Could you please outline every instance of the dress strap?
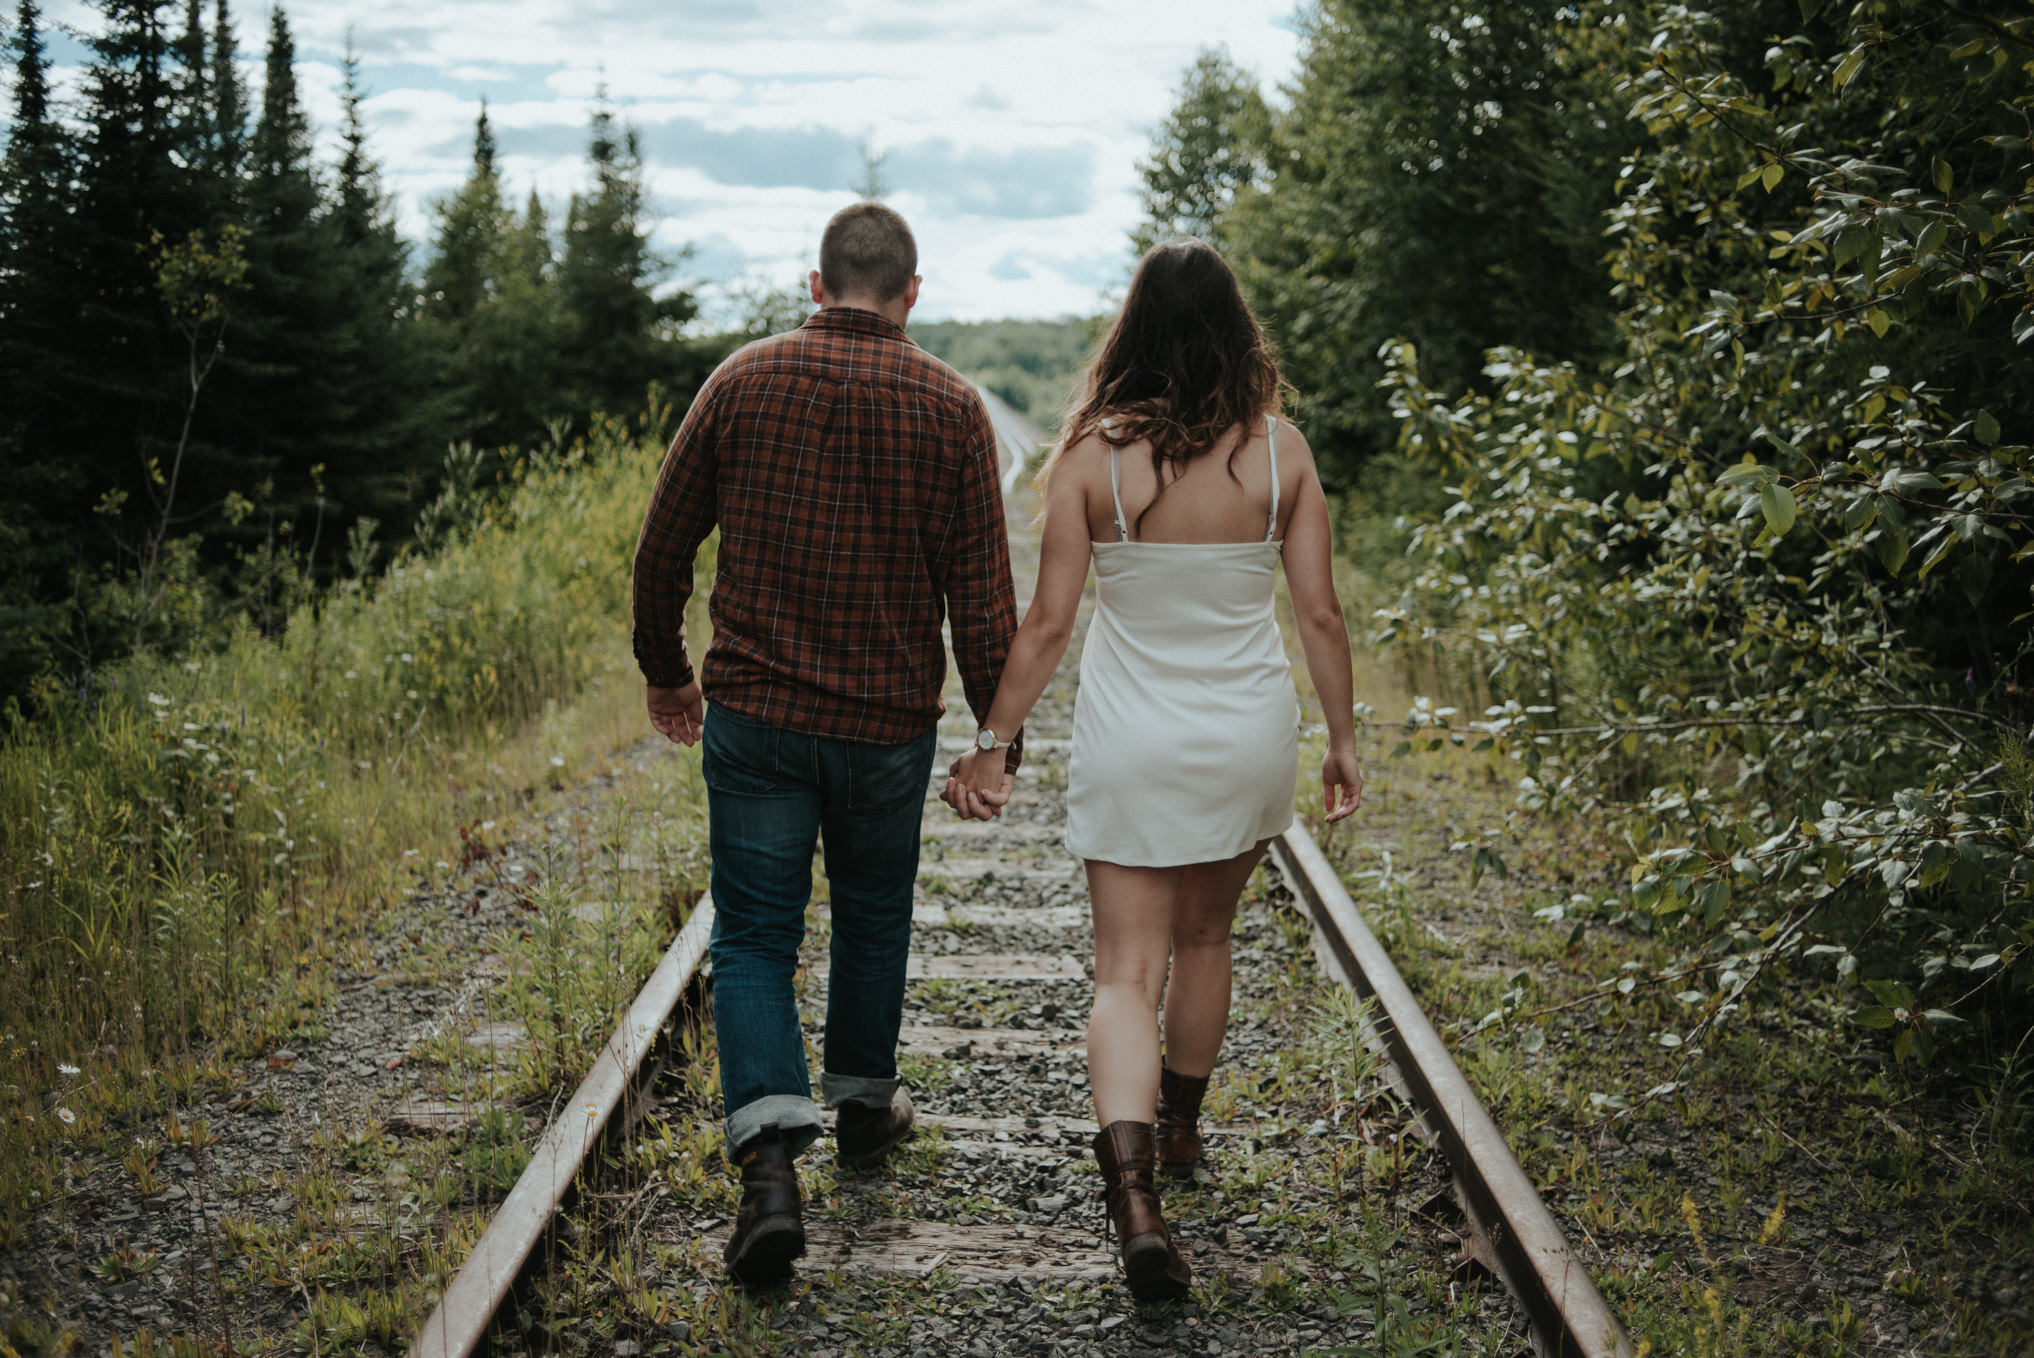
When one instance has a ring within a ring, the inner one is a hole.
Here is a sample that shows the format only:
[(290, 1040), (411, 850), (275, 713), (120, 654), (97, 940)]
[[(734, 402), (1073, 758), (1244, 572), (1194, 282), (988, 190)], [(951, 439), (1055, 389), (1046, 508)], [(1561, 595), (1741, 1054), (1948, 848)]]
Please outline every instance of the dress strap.
[(1128, 541), (1128, 533), (1126, 520), (1120, 496), (1119, 448), (1111, 442), (1109, 449), (1111, 481), (1117, 541)]
[(1280, 496), (1279, 473), (1276, 446), (1276, 417), (1267, 414), (1267, 437), (1270, 472), (1271, 493), (1269, 519), (1265, 540), (1269, 542), (1274, 540), (1276, 534)]

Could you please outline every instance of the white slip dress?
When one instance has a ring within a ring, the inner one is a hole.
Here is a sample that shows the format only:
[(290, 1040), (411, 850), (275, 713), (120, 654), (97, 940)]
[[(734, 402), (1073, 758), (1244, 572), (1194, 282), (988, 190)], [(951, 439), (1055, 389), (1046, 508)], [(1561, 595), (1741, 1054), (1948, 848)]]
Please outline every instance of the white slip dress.
[(1082, 652), (1068, 771), (1066, 845), (1074, 856), (1126, 866), (1177, 866), (1228, 859), (1287, 829), (1293, 820), (1299, 708), (1274, 609), (1274, 579), (1282, 544), (1275, 539), (1279, 494), (1274, 418), (1266, 417), (1271, 460), (1271, 510), (1263, 541), (1201, 544), (1131, 541), (1122, 505), (1117, 449), (1109, 449), (1117, 540), (1092, 544), (1097, 600)]

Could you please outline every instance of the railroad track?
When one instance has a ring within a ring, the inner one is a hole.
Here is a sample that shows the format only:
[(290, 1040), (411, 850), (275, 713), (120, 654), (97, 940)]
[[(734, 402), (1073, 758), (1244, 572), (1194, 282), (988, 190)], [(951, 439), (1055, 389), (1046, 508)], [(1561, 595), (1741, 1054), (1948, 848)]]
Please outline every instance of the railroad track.
[[(1456, 1353), (1629, 1355), (1625, 1335), (1311, 836), (1299, 825), (1277, 841), (1236, 925), (1236, 1013), (1209, 1100), (1209, 1166), (1165, 1201), (1196, 1274), (1196, 1298), (1177, 1308), (1139, 1312), (1121, 1286), (1102, 1236), (1082, 1049), (1091, 949), (1083, 881), (1059, 844), (1073, 659), (1034, 716), (1019, 796), (996, 825), (957, 822), (930, 790), (901, 1060), (920, 1109), (920, 1134), (878, 1175), (836, 1173), (826, 1139), (801, 1158), (809, 1241), (797, 1283), (774, 1298), (737, 1300), (718, 1272), (738, 1190), (718, 1161), (719, 1108), (701, 989), (712, 902), (703, 898), (414, 1342), (412, 1358), (462, 1358), (484, 1347), (552, 1347), (577, 1323), (669, 1341), (682, 1352), (744, 1351), (714, 1326), (752, 1326), (796, 1352), (988, 1353), (1171, 1350), (1203, 1353), (1437, 1351), (1421, 1344), (1454, 1338)], [(824, 897), (812, 909), (800, 1001), (812, 1033), (824, 1008)], [(1031, 578), (1029, 526), (1012, 514), (1019, 581)], [(942, 767), (973, 729), (963, 713), (944, 727)], [(626, 1255), (626, 1269), (585, 1266), (605, 1249)], [(609, 1168), (576, 1195), (589, 1157)]]

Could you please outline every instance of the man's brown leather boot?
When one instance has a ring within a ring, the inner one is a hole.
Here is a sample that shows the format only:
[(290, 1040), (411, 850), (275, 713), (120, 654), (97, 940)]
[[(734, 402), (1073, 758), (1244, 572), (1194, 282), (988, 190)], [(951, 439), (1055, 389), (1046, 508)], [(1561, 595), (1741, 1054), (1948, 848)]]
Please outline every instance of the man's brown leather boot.
[(912, 1103), (904, 1088), (898, 1087), (887, 1107), (878, 1109), (854, 1102), (842, 1103), (836, 1113), (835, 1134), (838, 1160), (843, 1167), (855, 1170), (873, 1169), (881, 1165), (891, 1151), (913, 1135), (914, 1111)]
[(802, 1207), (792, 1148), (781, 1136), (777, 1124), (771, 1123), (737, 1152), (743, 1190), (734, 1230), (723, 1256), (728, 1273), (744, 1287), (770, 1286), (784, 1282), (790, 1276), (792, 1261), (805, 1253)]
[(1188, 1177), (1201, 1158), (1203, 1147), (1198, 1121), (1202, 1101), (1209, 1083), (1209, 1077), (1189, 1077), (1162, 1066), (1156, 1113), (1156, 1140), (1158, 1165), (1169, 1175)]
[(1140, 1302), (1172, 1300), (1186, 1295), (1191, 1279), (1190, 1269), (1179, 1252), (1162, 1217), (1154, 1180), (1155, 1142), (1154, 1124), (1116, 1121), (1100, 1131), (1092, 1144), (1103, 1174), (1108, 1217), (1118, 1238), (1123, 1266), (1133, 1297)]

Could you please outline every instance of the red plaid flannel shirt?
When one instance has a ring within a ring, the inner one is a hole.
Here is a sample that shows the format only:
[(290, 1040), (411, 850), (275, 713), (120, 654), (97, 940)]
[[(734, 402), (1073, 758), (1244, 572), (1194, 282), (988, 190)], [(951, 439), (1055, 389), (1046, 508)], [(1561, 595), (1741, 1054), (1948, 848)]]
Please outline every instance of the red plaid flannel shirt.
[(946, 365), (919, 350), (899, 326), (872, 311), (831, 306), (815, 314), (800, 329), (746, 345), (719, 367), (699, 392), (665, 458), (639, 539), (634, 569), (634, 651), (645, 679), (657, 687), (682, 687), (693, 679), (682, 632), (697, 550), (717, 523), (721, 534), (709, 608), (713, 634), (703, 665), (705, 697), (753, 719), (800, 732), (859, 742), (899, 743), (919, 736), (940, 718), (945, 669), (942, 621), (947, 614), (967, 700), (979, 720), (989, 707), (1017, 623), (993, 429), (976, 391)]

